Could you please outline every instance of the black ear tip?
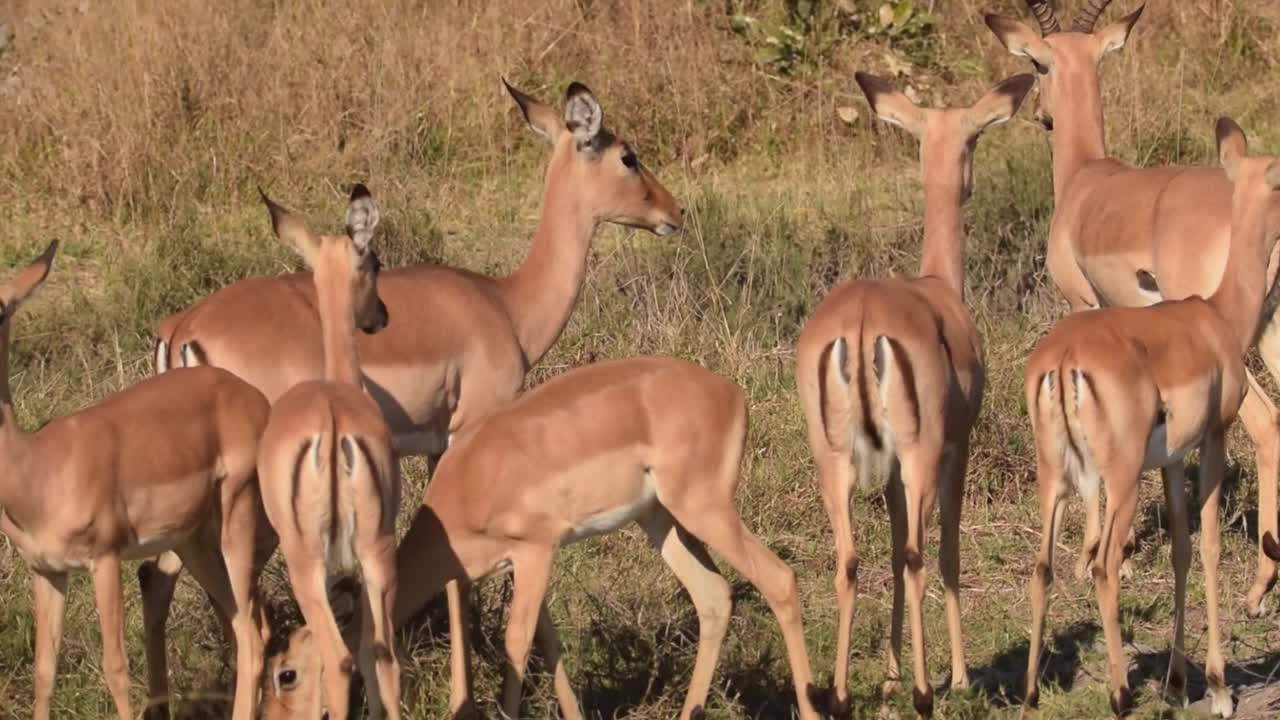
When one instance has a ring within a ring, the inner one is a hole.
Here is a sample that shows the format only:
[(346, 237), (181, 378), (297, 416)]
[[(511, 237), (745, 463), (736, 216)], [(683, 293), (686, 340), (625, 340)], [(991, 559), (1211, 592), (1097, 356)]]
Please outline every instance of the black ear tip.
[(1243, 132), (1237, 123), (1229, 117), (1223, 116), (1218, 119), (1216, 123), (1215, 130), (1217, 140), (1220, 144), (1228, 137), (1233, 134), (1243, 134)]
[(1029, 73), (1022, 73), (1011, 77), (1002, 83), (1002, 90), (1007, 94), (1019, 97), (1024, 96), (1036, 82), (1035, 76)]
[(52, 259), (56, 254), (60, 245), (60, 240), (55, 238), (51, 240), (41, 257), (41, 259), (48, 261)]
[(867, 97), (869, 101), (874, 102), (876, 95), (892, 91), (892, 85), (885, 79), (873, 74), (861, 71), (855, 72), (855, 82)]
[(583, 84), (577, 81), (573, 81), (569, 85), (566, 92), (566, 99), (571, 100), (575, 97), (582, 94), (590, 95), (591, 91)]
[(353, 202), (362, 198), (371, 197), (371, 193), (367, 187), (367, 186), (362, 183), (356, 183), (351, 190), (350, 201)]

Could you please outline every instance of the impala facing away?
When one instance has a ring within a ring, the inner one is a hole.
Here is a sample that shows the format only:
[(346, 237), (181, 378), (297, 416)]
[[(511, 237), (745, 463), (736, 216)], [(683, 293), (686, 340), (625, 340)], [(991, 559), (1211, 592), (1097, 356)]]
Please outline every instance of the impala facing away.
[[(1232, 185), (1220, 167), (1173, 167), (1138, 169), (1106, 155), (1098, 65), (1103, 55), (1123, 47), (1143, 8), (1095, 32), (1094, 25), (1111, 0), (1092, 0), (1068, 33), (1062, 31), (1049, 2), (1026, 0), (1040, 21), (1043, 38), (1017, 20), (987, 15), (987, 24), (1011, 54), (1029, 57), (1041, 75), (1038, 117), (1052, 132), (1055, 207), (1047, 248), (1047, 266), (1052, 279), (1074, 311), (1099, 306), (1141, 307), (1166, 299), (1207, 296), (1222, 284), (1250, 283), (1230, 273), (1226, 261), (1231, 236)], [(1277, 565), (1265, 553), (1267, 546), (1277, 549), (1277, 481), (1280, 477), (1280, 413), (1250, 373), (1247, 394), (1239, 415), (1255, 445), (1258, 488), (1258, 570), (1245, 607), (1252, 617), (1263, 613), (1263, 598), (1276, 581)], [(1245, 338), (1251, 348), (1255, 342), (1270, 373), (1280, 379), (1280, 326), (1273, 320), (1274, 302), (1264, 303), (1260, 337)], [(1082, 576), (1099, 548), (1097, 499), (1089, 501), (1086, 540), (1076, 572)], [(1269, 241), (1280, 236), (1280, 196), (1267, 201), (1263, 228)], [(1277, 262), (1273, 254), (1266, 284), (1272, 287)]]
[(1128, 713), (1132, 703), (1123, 651), (1118, 606), (1118, 578), (1124, 543), (1137, 507), (1140, 472), (1146, 469), (1162, 468), (1173, 544), (1175, 627), (1168, 689), (1176, 697), (1185, 693), (1186, 661), (1183, 653), (1186, 576), (1190, 560), (1184, 458), (1190, 450), (1200, 447), (1201, 558), (1204, 567), (1208, 630), (1206, 673), (1214, 712), (1227, 718), (1233, 707), (1225, 679), (1218, 624), (1219, 501), (1225, 466), (1225, 436), (1248, 390), (1243, 358), (1255, 333), (1265, 291), (1265, 264), (1276, 243), (1265, 228), (1268, 206), (1280, 184), (1280, 160), (1269, 157), (1248, 158), (1244, 133), (1225, 117), (1217, 122), (1218, 152), (1227, 175), (1234, 184), (1230, 243), (1224, 275), (1237, 281), (1222, 283), (1210, 296), (1166, 301), (1145, 308), (1112, 308), (1080, 312), (1061, 319), (1038, 344), (1027, 365), (1025, 392), (1036, 438), (1037, 478), (1043, 525), (1042, 541), (1030, 589), (1033, 615), (1025, 707), (1038, 702), (1037, 671), (1048, 590), (1052, 581), (1053, 547), (1066, 496), (1073, 488), (1088, 501), (1095, 501), (1102, 485), (1107, 496), (1098, 552), (1092, 570), (1108, 648), (1112, 709), (1118, 716)]
[(1002, 82), (969, 109), (921, 109), (882, 79), (859, 71), (855, 77), (876, 116), (904, 128), (920, 140), (925, 204), (924, 236), (920, 276), (915, 279), (854, 280), (832, 290), (808, 319), (797, 345), (798, 386), (826, 508), (835, 536), (837, 556), (836, 589), (839, 619), (832, 713), (842, 716), (850, 711), (847, 685), (849, 649), (859, 562), (850, 527), (849, 502), (855, 475), (864, 488), (872, 488), (880, 471), (889, 470), (884, 491), (892, 520), (894, 597), (887, 693), (900, 681), (904, 581), (910, 616), (914, 665), (913, 703), (919, 715), (931, 716), (933, 700), (924, 647), (922, 609), (925, 585), (923, 562), (924, 528), (939, 492), (942, 518), (941, 569), (945, 589), (954, 686), (967, 686), (959, 601), (959, 526), (970, 434), (980, 411), (984, 382), (981, 342), (963, 300), (963, 205), (973, 189), (973, 155), (977, 139), (986, 128), (1010, 120), (1035, 82), (1031, 75), (1019, 75)]
[(388, 312), (378, 295), (379, 260), (370, 245), (380, 214), (367, 189), (358, 183), (352, 191), (345, 236), (316, 236), (298, 218), (263, 195), (278, 240), (299, 252), (312, 270), (324, 348), (324, 379), (301, 382), (275, 400), (259, 447), (258, 462), (262, 498), (266, 514), (277, 533), (294, 593), (309, 628), (316, 636), (330, 718), (346, 720), (352, 662), (327, 596), (331, 578), (355, 574), (357, 562), (365, 585), (359, 658), (372, 718), (399, 718), (400, 681), (390, 624), (396, 591), (395, 524), (401, 489), (391, 433), (376, 403), (362, 389), (355, 332), (374, 334), (388, 326)]
[[(584, 280), (587, 252), (598, 223), (607, 222), (639, 227), (663, 237), (681, 229), (683, 215), (677, 202), (640, 161), (630, 145), (605, 128), (600, 104), (583, 84), (569, 85), (563, 114), (504, 83), (530, 128), (554, 146), (544, 179), (542, 212), (528, 257), (513, 274), (497, 279), (462, 270), (425, 264), (391, 269), (379, 275), (379, 293), (395, 322), (383, 332), (356, 339), (366, 387), (378, 403), (393, 433), (399, 454), (426, 454), (433, 465), (446, 446), (450, 434), (517, 396), (525, 375), (555, 343), (567, 323)], [(296, 383), (323, 377), (324, 353), (315, 292), (309, 273), (246, 279), (219, 290), (187, 310), (160, 322), (156, 371), (196, 359), (228, 370), (261, 390), (273, 402)], [(171, 556), (149, 564), (147, 622), (162, 629), (181, 564)], [(148, 658), (153, 667), (164, 668), (164, 657)], [(455, 709), (463, 702), (455, 687)]]
[(256, 614), (256, 579), (253, 541), (261, 515), (255, 466), (260, 436), (267, 423), (269, 405), (260, 392), (225, 370), (207, 367), (184, 369), (139, 382), (90, 407), (52, 421), (34, 433), (24, 433), (16, 423), (8, 382), (8, 346), (11, 324), (22, 303), (47, 277), (58, 244), (53, 242), (41, 257), (0, 288), (0, 528), (31, 568), (35, 625), (35, 719), (48, 719), (70, 571), (86, 570), (91, 574), (102, 633), (104, 674), (120, 719), (132, 720), (120, 574), (121, 562), (174, 550), (231, 623), (237, 649), (237, 676), (233, 718), (251, 719), (261, 670), (262, 642)]
[[(476, 579), (501, 571), (514, 571), (514, 585), (505, 643), (508, 662), (503, 705), (506, 717), (517, 718), (531, 641), (538, 632), (548, 665), (554, 667), (556, 695), (566, 720), (582, 719), (560, 655), (559, 639), (544, 601), (556, 549), (562, 545), (639, 523), (693, 600), (699, 619), (698, 651), (681, 719), (700, 717), (731, 614), (730, 588), (706, 552), (705, 542), (763, 594), (779, 622), (791, 664), (801, 718), (817, 718), (810, 699), (811, 681), (795, 573), (744, 526), (734, 503), (747, 427), (744, 392), (736, 385), (694, 364), (670, 358), (652, 357), (594, 363), (556, 376), (457, 435), (426, 491), (424, 501), (397, 552), (397, 572), (403, 583), (396, 610), (397, 625), (450, 582)], [(455, 648), (466, 641), (466, 634), (453, 635)]]

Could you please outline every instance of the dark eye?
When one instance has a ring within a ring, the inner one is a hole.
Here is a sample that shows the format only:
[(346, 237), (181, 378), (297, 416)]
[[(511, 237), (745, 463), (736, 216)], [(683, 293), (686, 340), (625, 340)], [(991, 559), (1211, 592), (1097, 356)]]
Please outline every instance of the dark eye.
[(634, 152), (626, 152), (621, 159), (623, 164), (629, 169), (634, 171), (638, 169), (639, 164), (638, 159)]
[(297, 684), (297, 674), (295, 670), (291, 669), (287, 669), (280, 672), (277, 677), (278, 684), (282, 690), (292, 690)]

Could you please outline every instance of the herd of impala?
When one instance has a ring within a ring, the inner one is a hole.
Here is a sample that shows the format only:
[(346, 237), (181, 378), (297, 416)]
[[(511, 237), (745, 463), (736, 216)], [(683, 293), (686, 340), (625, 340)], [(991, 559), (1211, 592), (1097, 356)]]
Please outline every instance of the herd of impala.
[[(965, 108), (922, 109), (881, 78), (859, 72), (855, 79), (874, 113), (920, 140), (925, 218), (919, 277), (849, 281), (829, 292), (807, 322), (796, 347), (799, 396), (836, 545), (838, 630), (833, 689), (825, 696), (812, 685), (795, 573), (746, 528), (734, 504), (747, 429), (745, 395), (737, 385), (689, 362), (662, 356), (589, 363), (520, 394), (526, 374), (554, 345), (575, 306), (594, 229), (602, 220), (668, 235), (682, 228), (681, 206), (604, 124), (601, 107), (585, 86), (569, 85), (563, 114), (507, 85), (528, 126), (552, 144), (540, 218), (527, 259), (506, 278), (423, 264), (381, 271), (371, 242), (381, 213), (366, 187), (354, 186), (342, 236), (315, 235), (301, 219), (263, 195), (275, 236), (302, 256), (311, 273), (242, 280), (159, 322), (155, 376), (29, 434), (17, 427), (6, 377), (11, 319), (50, 271), (57, 243), (0, 288), (0, 527), (31, 567), (35, 624), (35, 719), (48, 719), (69, 571), (86, 569), (92, 576), (102, 633), (104, 674), (120, 718), (131, 718), (121, 593), (121, 562), (146, 558), (139, 569), (149, 675), (148, 717), (168, 717), (165, 621), (183, 567), (206, 591), (237, 651), (233, 718), (346, 718), (351, 677), (359, 668), (371, 717), (400, 717), (400, 678), (392, 632), (446, 589), (451, 633), (451, 711), (474, 713), (464, 615), (467, 583), (500, 572), (513, 572), (502, 713), (517, 718), (528, 656), (535, 638), (550, 666), (562, 715), (581, 719), (545, 598), (557, 547), (637, 522), (686, 589), (700, 619), (698, 650), (681, 718), (701, 717), (731, 612), (731, 591), (707, 550), (722, 556), (763, 594), (781, 626), (802, 718), (849, 715), (848, 662), (859, 562), (850, 527), (851, 486), (882, 484), (892, 524), (894, 596), (886, 694), (900, 683), (904, 597), (912, 636), (914, 708), (929, 717), (934, 705), (923, 636), (925, 526), (936, 502), (941, 508), (940, 564), (951, 644), (951, 685), (967, 684), (960, 606), (960, 515), (971, 433), (980, 412), (986, 373), (979, 336), (964, 301), (963, 206), (972, 193), (974, 148), (982, 131), (1013, 118), (1038, 76), (1014, 75)], [(1024, 392), (1033, 430), (1043, 535), (1030, 587), (1032, 623), (1024, 712), (1036, 705), (1039, 654), (1063, 501), (1073, 489), (1087, 505), (1087, 528), (1076, 574), (1092, 573), (1107, 644), (1112, 710), (1122, 716), (1132, 709), (1118, 615), (1118, 590), (1144, 469), (1161, 468), (1173, 545), (1175, 627), (1167, 688), (1171, 700), (1185, 695), (1184, 613), (1190, 551), (1184, 457), (1199, 448), (1198, 499), (1208, 627), (1206, 674), (1212, 710), (1225, 718), (1233, 711), (1218, 634), (1219, 507), (1227, 430), (1239, 414), (1257, 449), (1260, 555), (1246, 611), (1257, 616), (1278, 572), (1276, 481), (1280, 466), (1280, 415), (1242, 361), (1255, 345), (1271, 373), (1280, 372), (1273, 257), (1280, 231), (1280, 159), (1248, 155), (1243, 131), (1225, 117), (1215, 127), (1221, 168), (1136, 168), (1106, 155), (1097, 63), (1124, 44), (1143, 10), (1095, 30), (1108, 0), (1092, 0), (1066, 32), (1048, 0), (1026, 0), (1041, 30), (991, 14), (985, 22), (1011, 54), (1029, 57), (1039, 77), (1038, 119), (1052, 132), (1054, 205), (1046, 258), (1050, 275), (1075, 312), (1054, 324), (1028, 359)], [(256, 584), (278, 544), (305, 624), (264, 668), (268, 627)], [(408, 532), (397, 545), (398, 457), (426, 455), (430, 484)], [(363, 588), (345, 632), (332, 603), (353, 598)]]

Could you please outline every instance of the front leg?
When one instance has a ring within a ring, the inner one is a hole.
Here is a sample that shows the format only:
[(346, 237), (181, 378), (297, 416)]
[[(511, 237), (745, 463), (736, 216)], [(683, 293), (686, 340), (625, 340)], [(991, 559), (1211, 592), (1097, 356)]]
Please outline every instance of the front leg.
[(128, 662), (124, 645), (124, 626), (119, 555), (107, 554), (95, 560), (91, 570), (101, 630), (103, 651), (102, 666), (108, 687), (121, 720), (132, 720), (129, 696)]
[(32, 574), (33, 603), (35, 632), (35, 654), (33, 719), (38, 720), (49, 720), (51, 698), (56, 672), (57, 657), (62, 636), (67, 582), (66, 573), (45, 574), (33, 569)]

